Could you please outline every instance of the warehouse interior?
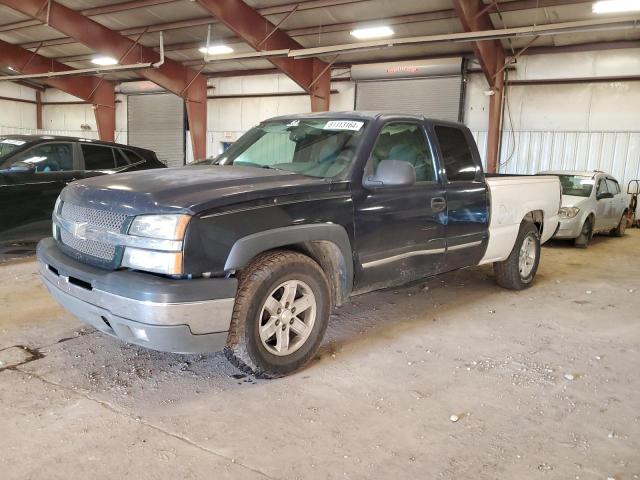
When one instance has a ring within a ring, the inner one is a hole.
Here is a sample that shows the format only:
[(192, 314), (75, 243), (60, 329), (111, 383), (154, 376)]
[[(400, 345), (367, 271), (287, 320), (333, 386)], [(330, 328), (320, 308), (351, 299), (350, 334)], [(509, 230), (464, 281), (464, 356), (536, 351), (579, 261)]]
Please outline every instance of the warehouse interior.
[[(0, 0), (0, 139), (14, 136), (69, 137), (150, 149), (166, 167), (180, 167), (222, 154), (254, 126), (272, 117), (320, 112), (391, 111), (462, 123), (472, 132), (486, 173), (534, 175), (542, 171), (605, 172), (619, 183), (628, 221), (623, 239), (597, 234), (585, 250), (563, 239), (543, 244), (537, 283), (524, 291), (501, 290), (491, 283), (490, 265), (455, 271), (408, 285), (356, 296), (332, 313), (326, 337), (312, 363), (290, 377), (266, 381), (229, 365), (221, 353), (186, 355), (158, 352), (115, 340), (83, 324), (56, 303), (40, 281), (33, 242), (11, 241), (0, 250), (0, 426), (0, 464), (5, 466), (3, 478), (168, 478), (397, 478), (559, 478), (628, 480), (640, 477), (640, 376), (639, 276), (640, 248), (636, 214), (640, 174), (640, 2), (636, 0), (297, 0)], [(4, 209), (20, 209), (8, 179), (0, 187)]]

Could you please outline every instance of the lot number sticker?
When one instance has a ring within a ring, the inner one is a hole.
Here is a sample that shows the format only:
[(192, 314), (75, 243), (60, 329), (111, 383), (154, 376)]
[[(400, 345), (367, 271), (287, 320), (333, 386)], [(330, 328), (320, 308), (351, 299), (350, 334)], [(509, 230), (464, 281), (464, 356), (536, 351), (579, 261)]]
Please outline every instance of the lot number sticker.
[(340, 120), (336, 120), (334, 121), (329, 121), (324, 127), (325, 130), (348, 130), (359, 131), (365, 123), (360, 121)]

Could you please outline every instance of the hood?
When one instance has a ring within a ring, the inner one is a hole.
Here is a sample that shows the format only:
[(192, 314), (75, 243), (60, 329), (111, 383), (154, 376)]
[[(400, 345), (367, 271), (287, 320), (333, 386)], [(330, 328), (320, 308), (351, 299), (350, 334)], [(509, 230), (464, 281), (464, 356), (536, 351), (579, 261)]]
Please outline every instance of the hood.
[(149, 170), (102, 176), (74, 182), (62, 191), (62, 200), (86, 207), (104, 209), (129, 215), (148, 213), (183, 213), (196, 214), (215, 207), (273, 196), (277, 196), (315, 191), (322, 192), (330, 190), (331, 186), (324, 179), (304, 176), (290, 172), (252, 167), (220, 166), (203, 165), (174, 168)]
[(589, 201), (589, 197), (585, 197), (568, 195), (562, 195), (562, 207), (579, 207), (583, 204)]

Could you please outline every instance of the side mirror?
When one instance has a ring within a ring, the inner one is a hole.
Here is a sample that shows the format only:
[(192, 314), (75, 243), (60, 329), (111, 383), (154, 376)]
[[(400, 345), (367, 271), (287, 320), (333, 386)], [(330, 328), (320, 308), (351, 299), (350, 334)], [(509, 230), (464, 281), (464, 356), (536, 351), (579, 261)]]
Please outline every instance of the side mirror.
[(416, 184), (416, 174), (414, 166), (405, 161), (395, 160), (382, 160), (378, 165), (375, 174), (365, 178), (363, 185), (368, 188), (377, 188), (404, 187)]
[(35, 164), (30, 163), (18, 162), (10, 166), (9, 171), (11, 172), (20, 173), (24, 173), (35, 172), (36, 170)]
[(609, 199), (614, 197), (614, 195), (612, 193), (608, 192), (605, 192), (597, 194), (597, 200), (605, 199)]

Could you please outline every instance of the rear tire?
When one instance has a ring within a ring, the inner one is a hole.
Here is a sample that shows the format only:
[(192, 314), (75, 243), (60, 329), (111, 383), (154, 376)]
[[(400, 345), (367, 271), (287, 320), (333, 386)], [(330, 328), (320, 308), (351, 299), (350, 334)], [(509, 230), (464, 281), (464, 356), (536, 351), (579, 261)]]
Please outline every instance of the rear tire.
[(580, 235), (574, 240), (574, 246), (578, 248), (582, 248), (584, 249), (588, 247), (590, 243), (593, 236), (593, 222), (592, 217), (588, 217), (582, 227)]
[(331, 298), (327, 279), (322, 269), (315, 261), (300, 253), (278, 250), (258, 255), (239, 275), (239, 283), (225, 353), (230, 362), (244, 372), (263, 378), (274, 378), (289, 374), (299, 369), (315, 355), (321, 343), (327, 326), (331, 308)]
[(530, 287), (537, 272), (540, 256), (540, 235), (536, 225), (528, 222), (522, 223), (514, 246), (508, 258), (501, 262), (495, 262), (493, 265), (496, 281), (501, 287), (513, 290), (521, 290)]
[(618, 237), (622, 237), (625, 235), (627, 226), (627, 220), (626, 213), (624, 213), (621, 218), (616, 228), (611, 231), (612, 236)]

